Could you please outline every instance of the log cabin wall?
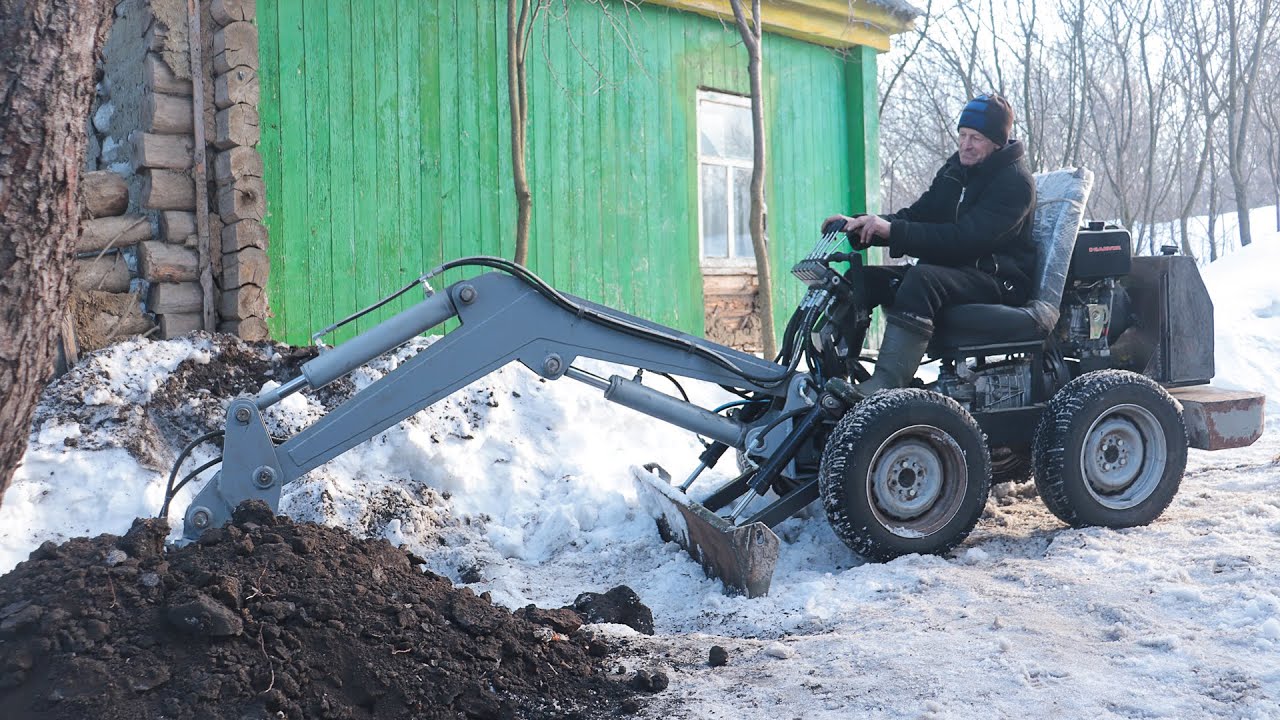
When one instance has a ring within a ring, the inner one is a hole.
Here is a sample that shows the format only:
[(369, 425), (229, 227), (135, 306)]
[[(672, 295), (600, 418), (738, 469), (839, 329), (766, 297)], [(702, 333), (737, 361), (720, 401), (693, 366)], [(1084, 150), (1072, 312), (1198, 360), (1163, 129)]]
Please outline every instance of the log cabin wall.
[[(261, 158), (257, 152), (257, 41), (254, 0), (200, 0), (200, 82), (193, 83), (187, 0), (124, 0), (117, 4), (115, 20), (102, 55), (97, 100), (88, 126), (90, 137), (82, 204), (87, 217), (76, 260), (75, 332), (82, 350), (91, 350), (132, 334), (168, 338), (203, 329), (235, 333), (247, 339), (267, 339), (265, 195)], [(201, 222), (196, 205), (204, 197), (208, 218)], [(203, 135), (203, 159), (196, 151), (197, 134)], [(193, 95), (197, 84), (203, 90), (199, 103)], [(207, 269), (208, 293), (200, 277)], [(201, 107), (201, 122), (196, 123), (196, 108)]]

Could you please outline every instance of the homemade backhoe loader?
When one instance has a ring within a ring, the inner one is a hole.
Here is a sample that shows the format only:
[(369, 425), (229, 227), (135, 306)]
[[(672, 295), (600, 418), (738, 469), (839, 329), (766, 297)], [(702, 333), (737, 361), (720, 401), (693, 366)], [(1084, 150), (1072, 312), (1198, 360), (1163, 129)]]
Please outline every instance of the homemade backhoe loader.
[[(850, 385), (869, 376), (860, 352), (872, 318), (862, 294), (861, 256), (836, 250), (845, 238), (829, 233), (791, 272), (809, 288), (785, 329), (781, 353), (773, 363), (555, 290), (521, 266), (496, 258), (468, 258), (445, 263), (400, 291), (424, 287), (426, 299), (302, 365), (300, 375), (255, 397), (238, 397), (227, 408), (221, 467), (184, 513), (187, 540), (227, 522), (238, 503), (255, 498), (278, 510), (282, 486), (513, 360), (550, 381), (566, 377), (600, 389), (605, 398), (707, 438), (696, 467), (678, 486), (655, 464), (635, 473), (664, 537), (677, 541), (729, 589), (755, 596), (768, 592), (780, 541), (771, 529), (819, 498), (837, 535), (862, 556), (879, 561), (910, 553), (942, 553), (964, 540), (984, 510), (991, 482), (1034, 478), (1051, 512), (1071, 525), (1135, 526), (1151, 522), (1168, 506), (1180, 484), (1189, 445), (1207, 449), (1247, 446), (1262, 433), (1263, 396), (1208, 388), (1213, 373), (1212, 306), (1192, 258), (1171, 255), (1132, 258), (1128, 231), (1096, 223), (1079, 226), (1092, 175), (1080, 169), (1039, 175), (1035, 235), (1041, 249), (1037, 291), (1026, 306), (972, 305), (951, 308), (939, 316), (929, 355), (941, 362), (937, 380), (860, 399)], [(310, 426), (277, 445), (265, 427), (260, 413), (295, 391), (320, 388), (453, 317), (459, 326)], [(740, 398), (712, 411), (642, 384), (642, 371), (716, 383)], [(732, 449), (737, 459), (737, 476), (695, 501), (685, 491)], [(639, 368), (635, 377), (600, 377), (574, 365), (582, 357)], [(428, 280), (459, 266), (493, 270), (434, 292)], [(174, 484), (180, 465), (201, 437), (178, 456), (165, 501), (211, 462)], [(317, 333), (321, 337), (369, 309)]]

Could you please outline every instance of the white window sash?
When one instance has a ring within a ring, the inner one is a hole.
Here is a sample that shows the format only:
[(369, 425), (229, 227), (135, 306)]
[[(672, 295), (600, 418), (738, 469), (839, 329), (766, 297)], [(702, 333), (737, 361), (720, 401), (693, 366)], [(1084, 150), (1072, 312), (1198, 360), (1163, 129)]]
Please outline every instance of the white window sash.
[[(754, 255), (744, 257), (736, 254), (737, 229), (734, 202), (733, 169), (751, 170), (754, 166), (754, 161), (705, 154), (701, 152), (701, 125), (698, 125), (697, 188), (698, 211), (697, 226), (700, 262), (703, 267), (714, 268), (740, 268), (754, 271), (756, 265)], [(706, 257), (703, 217), (703, 165), (722, 167), (726, 202), (726, 237), (727, 257)], [(751, 104), (750, 98), (704, 90), (698, 90), (696, 110), (700, 110), (704, 102), (750, 108)]]

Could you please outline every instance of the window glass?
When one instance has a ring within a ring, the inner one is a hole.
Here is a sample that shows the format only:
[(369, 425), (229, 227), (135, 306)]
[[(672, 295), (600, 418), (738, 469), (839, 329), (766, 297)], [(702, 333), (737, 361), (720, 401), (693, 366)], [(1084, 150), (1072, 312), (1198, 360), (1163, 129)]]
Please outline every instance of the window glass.
[(703, 163), (701, 167), (701, 194), (703, 254), (706, 257), (728, 257), (728, 215), (726, 167)]
[(705, 98), (699, 103), (699, 122), (700, 154), (724, 158), (751, 161), (753, 148), (751, 119), (749, 107)]

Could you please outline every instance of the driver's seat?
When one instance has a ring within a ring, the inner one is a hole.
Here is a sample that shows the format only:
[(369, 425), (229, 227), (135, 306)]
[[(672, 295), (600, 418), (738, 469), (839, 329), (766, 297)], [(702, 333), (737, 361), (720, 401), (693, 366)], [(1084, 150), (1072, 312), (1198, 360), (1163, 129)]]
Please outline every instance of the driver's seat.
[(1037, 271), (1033, 277), (1036, 283), (1029, 302), (1020, 307), (995, 304), (966, 304), (943, 309), (935, 319), (935, 332), (929, 347), (929, 356), (959, 358), (989, 352), (1014, 352), (1038, 348), (1057, 324), (1063, 291), (1084, 209), (1093, 181), (1093, 173), (1085, 168), (1059, 170), (1036, 175), (1037, 203), (1033, 223), (1033, 238), (1039, 250)]

